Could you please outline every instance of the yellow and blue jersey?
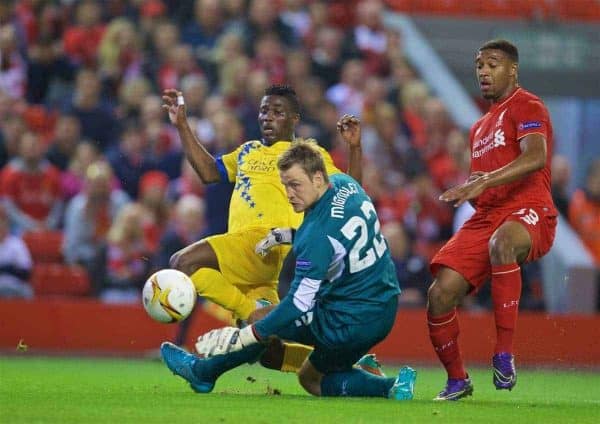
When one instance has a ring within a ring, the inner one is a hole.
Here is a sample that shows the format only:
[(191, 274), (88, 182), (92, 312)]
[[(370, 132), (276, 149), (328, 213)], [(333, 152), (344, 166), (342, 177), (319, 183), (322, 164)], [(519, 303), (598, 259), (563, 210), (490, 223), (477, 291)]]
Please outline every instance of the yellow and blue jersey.
[[(217, 166), (222, 180), (235, 183), (230, 205), (228, 226), (230, 232), (236, 232), (246, 228), (259, 227), (271, 228), (280, 227), (289, 227), (298, 228), (303, 218), (303, 214), (294, 212), (288, 200), (277, 169), (277, 161), (280, 155), (291, 146), (289, 141), (280, 141), (269, 146), (255, 140), (246, 142), (230, 153), (217, 157)], [(329, 175), (342, 172), (333, 163), (331, 157), (325, 149), (320, 148)]]

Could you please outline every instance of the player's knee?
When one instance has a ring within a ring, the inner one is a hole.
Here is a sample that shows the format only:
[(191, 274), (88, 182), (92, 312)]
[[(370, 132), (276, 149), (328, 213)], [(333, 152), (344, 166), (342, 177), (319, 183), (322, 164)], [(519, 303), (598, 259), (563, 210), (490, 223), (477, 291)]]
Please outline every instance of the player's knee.
[(186, 252), (184, 248), (181, 250), (176, 252), (170, 257), (169, 264), (170, 268), (176, 269), (183, 272), (188, 275), (192, 275), (198, 267), (194, 263), (189, 253)]
[(437, 280), (428, 288), (428, 300), (429, 304), (437, 307), (446, 306), (453, 306), (456, 302), (457, 294), (450, 290), (442, 284)]
[(488, 244), (488, 248), (490, 257), (492, 263), (503, 263), (512, 262), (516, 260), (515, 255), (515, 249), (514, 244), (511, 238), (503, 234), (494, 234), (490, 240)]
[(307, 373), (303, 373), (301, 369), (298, 373), (298, 377), (300, 385), (309, 393), (315, 396), (320, 396), (321, 394), (320, 380), (315, 378), (311, 375)]

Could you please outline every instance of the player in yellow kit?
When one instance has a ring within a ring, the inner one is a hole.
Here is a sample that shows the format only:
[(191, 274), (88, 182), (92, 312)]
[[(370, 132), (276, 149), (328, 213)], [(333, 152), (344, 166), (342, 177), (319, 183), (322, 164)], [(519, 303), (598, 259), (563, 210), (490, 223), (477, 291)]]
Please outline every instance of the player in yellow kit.
[[(170, 88), (163, 93), (164, 108), (168, 111), (170, 120), (180, 135), (186, 157), (204, 183), (227, 181), (235, 183), (229, 210), (229, 229), (227, 233), (208, 237), (190, 245), (174, 254), (170, 262), (171, 267), (182, 271), (191, 277), (199, 295), (231, 311), (235, 317), (245, 321), (257, 307), (257, 301), (264, 299), (272, 303), (278, 303), (277, 286), (279, 273), (284, 259), (291, 247), (286, 244), (279, 244), (270, 248), (268, 254), (256, 255), (255, 246), (268, 235), (272, 228), (296, 228), (300, 225), (303, 215), (293, 211), (280, 180), (276, 164), (278, 156), (287, 149), (294, 138), (294, 129), (300, 118), (298, 101), (294, 90), (287, 86), (275, 85), (266, 89), (260, 105), (258, 119), (263, 139), (246, 142), (232, 152), (215, 158), (207, 152), (191, 130), (186, 116), (185, 103), (181, 92)], [(349, 174), (360, 180), (361, 167), (360, 124), (354, 116), (345, 116), (337, 123), (340, 133), (349, 146)], [(283, 367), (289, 370), (294, 369), (297, 361), (299, 366), (306, 355), (293, 355), (291, 351), (285, 353)], [(329, 174), (339, 173), (328, 153), (321, 148)]]

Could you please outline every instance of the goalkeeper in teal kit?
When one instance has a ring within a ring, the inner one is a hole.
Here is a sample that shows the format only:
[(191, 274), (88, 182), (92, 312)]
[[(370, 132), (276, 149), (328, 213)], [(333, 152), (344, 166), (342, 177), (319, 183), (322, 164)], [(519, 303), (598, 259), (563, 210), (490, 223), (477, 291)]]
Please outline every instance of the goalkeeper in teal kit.
[(416, 373), (411, 367), (403, 367), (396, 378), (381, 377), (353, 367), (357, 360), (388, 335), (394, 323), (400, 290), (395, 271), (386, 242), (382, 235), (374, 206), (358, 183), (346, 174), (327, 175), (321, 153), (308, 141), (297, 141), (280, 156), (277, 164), (288, 199), (296, 212), (305, 212), (305, 218), (295, 235), (293, 246), (296, 263), (294, 278), (289, 293), (281, 303), (264, 309), (263, 318), (241, 329), (229, 327), (213, 330), (199, 338), (195, 348), (202, 357), (191, 354), (170, 343), (162, 343), (161, 354), (169, 369), (189, 382), (192, 388), (199, 393), (210, 393), (221, 374), (242, 364), (255, 361), (265, 352), (268, 339), (275, 337), (315, 347), (298, 372), (300, 384), (310, 393), (317, 396), (354, 396), (387, 397), (400, 400), (412, 399)]

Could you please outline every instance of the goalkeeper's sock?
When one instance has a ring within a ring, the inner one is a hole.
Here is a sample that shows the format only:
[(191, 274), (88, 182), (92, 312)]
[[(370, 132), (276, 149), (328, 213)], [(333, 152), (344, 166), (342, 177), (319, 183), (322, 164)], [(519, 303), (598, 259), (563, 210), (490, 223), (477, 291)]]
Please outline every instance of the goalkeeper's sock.
[(313, 348), (309, 346), (295, 343), (289, 343), (285, 342), (284, 345), (284, 351), (282, 364), (280, 370), (283, 372), (295, 372), (299, 371), (307, 357), (308, 357), (313, 350)]
[(518, 309), (522, 283), (520, 266), (516, 263), (501, 265), (492, 265), (491, 292), (494, 310), (497, 338), (495, 349), (495, 353), (512, 353), (513, 349), (513, 338), (518, 315)]
[(194, 374), (201, 380), (209, 382), (214, 382), (224, 373), (245, 363), (254, 362), (258, 359), (265, 349), (264, 345), (257, 343), (244, 348), (238, 351), (206, 358), (201, 358), (195, 361), (193, 367)]
[(463, 379), (467, 377), (467, 373), (465, 371), (458, 344), (459, 328), (458, 319), (455, 308), (449, 313), (438, 316), (432, 316), (428, 311), (427, 315), (430, 340), (439, 359), (445, 368), (448, 374), (448, 378), (457, 379)]
[(394, 384), (396, 378), (388, 378), (376, 376), (360, 369), (353, 369), (349, 371), (332, 373), (324, 376), (321, 381), (321, 396), (344, 396), (367, 397), (383, 397), (387, 398), (390, 390)]
[(191, 278), (199, 295), (231, 311), (242, 320), (246, 320), (251, 313), (256, 309), (256, 302), (245, 295), (235, 286), (226, 279), (221, 272), (211, 268), (201, 268), (191, 275)]

